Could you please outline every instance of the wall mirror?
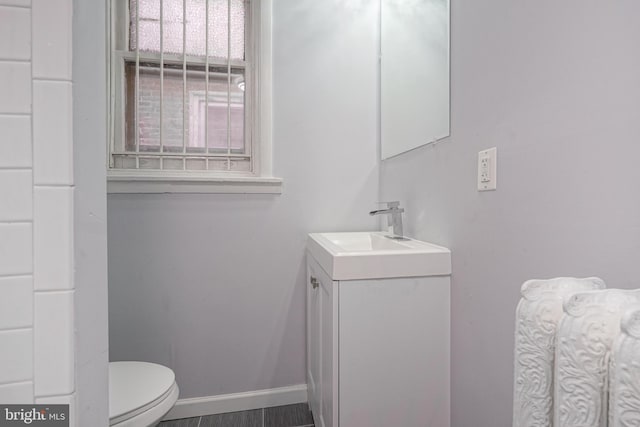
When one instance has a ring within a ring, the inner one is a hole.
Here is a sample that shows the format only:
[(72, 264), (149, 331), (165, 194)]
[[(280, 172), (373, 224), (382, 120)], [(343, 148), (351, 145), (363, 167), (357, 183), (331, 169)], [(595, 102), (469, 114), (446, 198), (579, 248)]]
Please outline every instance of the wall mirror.
[(450, 13), (449, 0), (381, 0), (380, 93), (381, 158), (386, 159), (420, 146), (431, 143), (448, 136), (450, 132), (450, 78), (449, 65)]

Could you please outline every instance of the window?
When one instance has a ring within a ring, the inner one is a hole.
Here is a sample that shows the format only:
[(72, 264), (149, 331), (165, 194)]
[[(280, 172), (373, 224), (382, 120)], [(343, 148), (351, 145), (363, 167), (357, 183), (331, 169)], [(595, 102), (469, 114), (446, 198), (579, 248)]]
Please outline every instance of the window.
[(280, 180), (271, 177), (270, 144), (270, 54), (270, 0), (112, 0), (110, 50), (110, 91), (109, 192), (164, 192), (173, 190), (227, 192), (279, 192)]

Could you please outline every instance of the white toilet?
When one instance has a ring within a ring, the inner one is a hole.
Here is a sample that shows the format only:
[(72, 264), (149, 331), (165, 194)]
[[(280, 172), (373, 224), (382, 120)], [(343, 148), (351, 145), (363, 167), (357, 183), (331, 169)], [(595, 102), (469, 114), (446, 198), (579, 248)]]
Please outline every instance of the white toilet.
[(164, 366), (152, 363), (132, 361), (109, 362), (109, 418), (110, 426), (125, 427), (145, 427), (156, 426), (165, 414), (174, 406), (179, 394), (179, 390), (175, 380), (174, 371)]

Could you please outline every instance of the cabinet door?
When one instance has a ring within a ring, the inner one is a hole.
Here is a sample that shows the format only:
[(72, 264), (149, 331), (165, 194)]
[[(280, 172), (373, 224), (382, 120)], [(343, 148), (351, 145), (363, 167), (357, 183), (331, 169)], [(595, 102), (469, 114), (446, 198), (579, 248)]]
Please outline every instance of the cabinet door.
[(450, 286), (448, 277), (427, 277), (348, 281), (340, 283), (339, 380), (340, 415), (339, 422), (341, 427), (387, 427), (391, 426), (414, 427), (450, 427), (450, 340)]
[(338, 366), (337, 357), (338, 323), (337, 314), (338, 282), (333, 281), (314, 259), (308, 254), (307, 262), (308, 280), (307, 345), (308, 353), (307, 360), (307, 371), (309, 404), (313, 412), (316, 427), (337, 427), (338, 402), (337, 397), (337, 372)]
[(338, 282), (334, 282), (325, 274), (320, 274), (321, 289), (321, 335), (322, 333), (321, 346), (322, 353), (321, 362), (321, 407), (321, 427), (338, 427), (337, 419), (338, 407), (337, 397), (338, 393), (337, 371), (338, 365), (338, 349), (337, 345), (338, 333), (338, 320), (337, 315), (338, 299)]
[(321, 387), (320, 382), (321, 354), (321, 332), (320, 289), (318, 277), (318, 272), (319, 268), (311, 256), (307, 253), (307, 279), (306, 283), (307, 291), (307, 373), (308, 395), (309, 404), (317, 424), (320, 425), (319, 420), (321, 405)]

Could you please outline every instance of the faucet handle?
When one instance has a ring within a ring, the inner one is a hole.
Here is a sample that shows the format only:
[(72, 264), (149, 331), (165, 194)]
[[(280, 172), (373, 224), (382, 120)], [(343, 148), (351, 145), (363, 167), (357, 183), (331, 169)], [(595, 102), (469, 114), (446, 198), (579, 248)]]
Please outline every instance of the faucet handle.
[(398, 208), (400, 204), (400, 202), (398, 201), (379, 201), (378, 204), (386, 204), (388, 208), (392, 209), (393, 208)]

